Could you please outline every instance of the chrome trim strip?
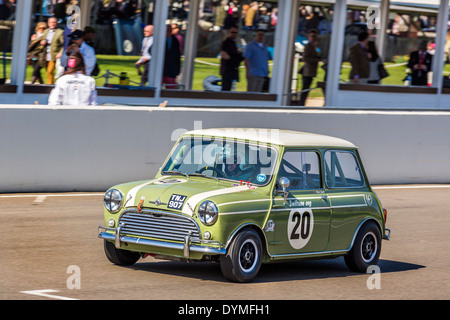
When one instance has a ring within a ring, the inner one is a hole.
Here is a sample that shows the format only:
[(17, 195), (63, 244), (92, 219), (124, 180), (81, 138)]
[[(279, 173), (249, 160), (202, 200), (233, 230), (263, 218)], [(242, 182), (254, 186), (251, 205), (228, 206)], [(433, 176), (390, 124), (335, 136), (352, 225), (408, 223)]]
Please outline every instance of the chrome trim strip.
[(308, 256), (327, 254), (331, 254), (329, 255), (337, 254), (346, 253), (350, 250), (333, 250), (331, 251), (325, 251), (313, 252), (309, 252), (293, 254), (283, 254), (271, 255), (269, 256), (273, 259), (283, 257), (289, 257)]

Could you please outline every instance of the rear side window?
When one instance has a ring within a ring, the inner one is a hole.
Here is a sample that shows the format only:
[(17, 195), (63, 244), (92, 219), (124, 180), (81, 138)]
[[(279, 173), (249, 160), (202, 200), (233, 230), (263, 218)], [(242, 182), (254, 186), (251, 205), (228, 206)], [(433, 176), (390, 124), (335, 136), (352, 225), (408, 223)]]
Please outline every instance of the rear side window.
[(351, 152), (330, 150), (325, 152), (325, 173), (326, 183), (329, 188), (355, 188), (364, 186), (364, 181), (360, 166), (355, 155)]

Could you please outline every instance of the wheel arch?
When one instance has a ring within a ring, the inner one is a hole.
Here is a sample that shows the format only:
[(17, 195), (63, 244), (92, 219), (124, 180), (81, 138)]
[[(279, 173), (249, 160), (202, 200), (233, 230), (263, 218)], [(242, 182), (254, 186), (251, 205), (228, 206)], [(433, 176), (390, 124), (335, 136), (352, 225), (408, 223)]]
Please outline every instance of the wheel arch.
[(225, 246), (225, 249), (228, 250), (229, 246), (239, 233), (247, 229), (251, 229), (255, 231), (256, 231), (259, 236), (260, 237), (264, 255), (266, 256), (268, 255), (267, 246), (267, 239), (264, 232), (263, 231), (257, 224), (253, 223), (245, 223), (236, 228), (231, 235), (228, 240)]
[(379, 228), (380, 234), (380, 235), (384, 234), (382, 232), (383, 230), (381, 225), (379, 221), (376, 219), (372, 217), (367, 217), (359, 224), (355, 231), (351, 242), (350, 245), (346, 251), (350, 251), (353, 247), (355, 240), (361, 228), (366, 224), (372, 222), (374, 222), (377, 227)]

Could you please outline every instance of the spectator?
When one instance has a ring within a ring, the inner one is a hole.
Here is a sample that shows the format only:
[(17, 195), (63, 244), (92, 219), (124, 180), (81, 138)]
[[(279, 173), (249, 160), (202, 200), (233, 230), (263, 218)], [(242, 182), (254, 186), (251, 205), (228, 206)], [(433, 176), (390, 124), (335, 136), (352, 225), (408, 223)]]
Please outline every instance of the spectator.
[(318, 32), (315, 30), (310, 30), (308, 38), (308, 42), (304, 49), (303, 59), (304, 63), (302, 67), (299, 72), (302, 74), (302, 90), (301, 97), (299, 103), (300, 106), (304, 106), (309, 93), (309, 89), (312, 83), (313, 79), (317, 74), (317, 70), (318, 64), (321, 60), (321, 58), (317, 51), (318, 47)]
[(370, 71), (368, 82), (370, 84), (379, 84), (381, 79), (378, 67), (380, 63), (382, 63), (376, 48), (375, 43), (374, 41), (369, 41), (368, 44), (369, 63)]
[(12, 6), (9, 0), (0, 0), (0, 20), (6, 20), (10, 17), (11, 13), (11, 8)]
[(54, 76), (56, 65), (56, 60), (61, 58), (63, 51), (63, 45), (64, 41), (63, 38), (63, 29), (57, 29), (57, 19), (54, 17), (50, 17), (47, 22), (48, 28), (44, 33), (41, 38), (41, 45), (46, 46), (46, 66), (47, 84), (54, 84)]
[[(84, 38), (84, 32), (78, 29), (74, 31), (68, 36), (71, 38), (71, 43), (77, 46), (68, 46), (73, 50), (78, 51), (81, 53), (84, 60), (84, 64), (86, 69), (85, 71), (86, 75), (90, 76), (95, 67), (96, 61), (95, 51), (92, 47), (85, 43)], [(66, 53), (61, 58), (61, 62), (62, 66), (67, 67), (68, 57), (70, 53), (66, 49)]]
[(61, 77), (56, 81), (55, 88), (51, 91), (48, 102), (49, 105), (74, 105), (78, 106), (87, 105), (96, 105), (96, 100), (95, 81), (92, 77), (85, 75), (85, 70), (84, 59), (80, 52), (77, 52), (70, 55), (68, 61), (69, 70)]
[(244, 54), (246, 70), (247, 84), (247, 91), (254, 92), (262, 92), (263, 90), (265, 81), (268, 79), (268, 69), (269, 53), (265, 44), (264, 43), (265, 38), (265, 34), (264, 30), (257, 30), (254, 40), (249, 43), (248, 44), (245, 49)]
[[(142, 43), (141, 56), (135, 65), (138, 70), (138, 72), (141, 76), (141, 81), (140, 85), (144, 87), (148, 80), (149, 67), (151, 58), (151, 54), (150, 54), (153, 43), (153, 35), (154, 29), (153, 25), (146, 25), (143, 30), (144, 36)], [(144, 72), (139, 71), (141, 66), (144, 66)]]
[(222, 77), (222, 91), (230, 91), (232, 86), (233, 81), (239, 81), (239, 65), (244, 59), (241, 53), (238, 51), (235, 40), (236, 40), (238, 33), (238, 29), (235, 25), (229, 29), (228, 36), (223, 42), (221, 48), (221, 60), (220, 73)]
[(259, 6), (258, 8), (258, 4), (255, 0), (255, 2), (252, 2), (249, 7), (245, 14), (245, 21), (244, 19), (245, 25), (245, 29), (248, 30), (253, 30), (254, 28), (254, 23), (257, 17)]
[(418, 50), (411, 52), (408, 64), (408, 68), (410, 68), (412, 73), (411, 74), (412, 78), (411, 85), (424, 86), (428, 85), (428, 73), (431, 69), (432, 63), (432, 56), (427, 50), (427, 41), (425, 40), (420, 43)]
[(85, 43), (92, 47), (94, 47), (94, 41), (96, 34), (96, 30), (92, 27), (90, 26), (86, 26), (83, 31), (84, 33), (84, 39)]
[(177, 39), (179, 43), (180, 47), (180, 53), (183, 54), (184, 50), (184, 41), (183, 36), (179, 33), (180, 29), (180, 26), (177, 24), (173, 23), (172, 26), (172, 35), (174, 35)]
[(45, 56), (45, 47), (40, 42), (40, 38), (43, 36), (44, 32), (47, 28), (47, 24), (44, 22), (39, 22), (36, 26), (35, 31), (36, 33), (32, 35), (30, 43), (28, 48), (28, 52), (30, 52), (30, 58), (33, 69), (31, 80), (32, 85), (37, 81), (41, 84), (45, 83), (44, 82), (40, 71), (43, 66), (44, 68), (46, 63)]
[[(84, 29), (84, 42), (91, 47), (94, 48), (94, 53), (95, 51), (94, 44), (94, 40), (96, 35), (96, 31), (93, 27), (89, 26), (86, 26)], [(93, 70), (91, 74), (91, 76), (95, 77), (96, 76), (100, 73), (100, 69), (98, 65), (97, 60)]]
[(350, 49), (349, 61), (350, 61), (352, 68), (350, 72), (350, 81), (357, 83), (367, 83), (370, 73), (369, 59), (368, 56), (367, 47), (369, 39), (369, 35), (366, 31), (362, 31), (358, 36), (358, 42), (353, 45)]
[(176, 37), (172, 33), (172, 29), (171, 25), (166, 25), (166, 43), (164, 64), (162, 84), (166, 86), (167, 89), (172, 89), (176, 87), (176, 77), (180, 74), (181, 66), (181, 56), (179, 43)]

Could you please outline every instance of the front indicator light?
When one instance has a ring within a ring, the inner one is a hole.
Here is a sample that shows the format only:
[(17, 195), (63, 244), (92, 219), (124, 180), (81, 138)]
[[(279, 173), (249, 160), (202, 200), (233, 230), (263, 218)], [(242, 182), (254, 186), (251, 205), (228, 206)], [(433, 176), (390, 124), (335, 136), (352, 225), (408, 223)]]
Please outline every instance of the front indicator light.
[(115, 226), (115, 220), (114, 219), (110, 219), (108, 222), (108, 226), (112, 228)]
[(211, 238), (211, 233), (209, 231), (205, 231), (203, 235), (205, 240), (210, 240)]

